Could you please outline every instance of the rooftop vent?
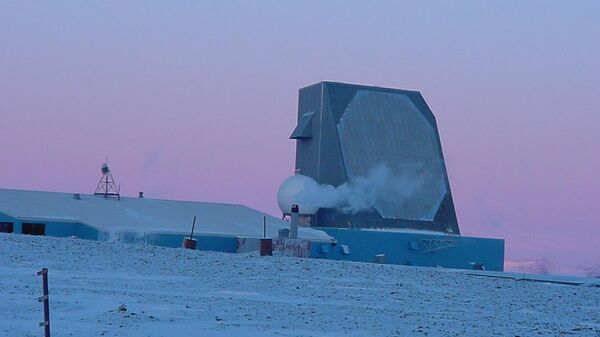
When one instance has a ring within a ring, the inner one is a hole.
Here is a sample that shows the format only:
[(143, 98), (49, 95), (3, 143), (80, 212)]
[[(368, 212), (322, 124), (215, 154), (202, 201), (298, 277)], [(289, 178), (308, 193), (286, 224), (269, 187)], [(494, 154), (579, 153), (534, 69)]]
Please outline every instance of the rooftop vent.
[(139, 198), (141, 199), (144, 198), (144, 194), (143, 196), (144, 192), (139, 192), (138, 197)]
[(73, 198), (77, 200), (81, 200), (81, 197), (79, 193), (75, 193), (74, 195), (73, 193)]

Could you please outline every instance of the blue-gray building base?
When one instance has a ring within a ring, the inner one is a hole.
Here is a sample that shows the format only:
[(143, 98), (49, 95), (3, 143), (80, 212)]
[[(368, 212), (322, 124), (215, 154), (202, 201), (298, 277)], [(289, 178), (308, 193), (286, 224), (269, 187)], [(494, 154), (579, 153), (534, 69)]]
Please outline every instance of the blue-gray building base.
[(312, 245), (311, 250), (311, 257), (366, 262), (381, 262), (389, 264), (454, 268), (463, 269), (476, 269), (481, 267), (491, 271), (503, 271), (504, 263), (504, 240), (498, 239), (470, 237), (454, 235), (433, 234), (414, 232), (403, 232), (379, 230), (349, 229), (325, 227), (319, 229), (336, 239), (337, 245)]
[[(504, 240), (450, 235), (356, 229), (349, 229), (325, 227), (318, 228), (337, 240), (336, 244), (313, 242), (308, 243), (309, 257), (329, 259), (420, 266), (439, 266), (449, 268), (472, 269), (476, 266), (482, 266), (489, 271), (503, 271), (504, 255)], [(128, 243), (139, 243), (167, 247), (181, 247), (183, 239), (186, 235), (182, 233), (158, 233), (124, 232), (110, 233), (76, 221), (49, 219), (17, 219), (0, 213), (0, 222), (9, 222), (14, 224), (14, 233), (22, 233), (22, 223), (43, 223), (45, 228), (44, 236), (67, 237), (75, 236), (82, 239), (101, 241), (112, 241)], [(239, 238), (234, 236), (202, 235), (193, 236), (198, 240), (197, 246), (199, 250), (204, 250), (234, 253), (258, 250), (258, 238)]]

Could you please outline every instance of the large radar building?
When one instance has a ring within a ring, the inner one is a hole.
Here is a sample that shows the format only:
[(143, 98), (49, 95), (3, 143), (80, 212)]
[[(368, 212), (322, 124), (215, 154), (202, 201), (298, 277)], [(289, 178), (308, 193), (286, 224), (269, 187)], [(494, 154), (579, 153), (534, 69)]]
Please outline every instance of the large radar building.
[(319, 183), (337, 186), (368, 175), (370, 171), (383, 166), (391, 172), (393, 178), (406, 185), (405, 189), (378, 199), (373, 207), (359, 212), (349, 212), (337, 209), (322, 208), (311, 218), (311, 226), (354, 228), (407, 228), (460, 234), (435, 118), (419, 92), (368, 86), (329, 82), (321, 82), (299, 90), (298, 123), (290, 138), (297, 140), (296, 155), (296, 166), (302, 175), (309, 176)]

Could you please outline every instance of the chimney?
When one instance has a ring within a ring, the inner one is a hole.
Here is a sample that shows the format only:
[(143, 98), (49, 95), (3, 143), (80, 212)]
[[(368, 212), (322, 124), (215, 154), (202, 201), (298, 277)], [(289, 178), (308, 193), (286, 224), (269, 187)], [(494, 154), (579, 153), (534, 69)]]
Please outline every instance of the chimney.
[(144, 196), (143, 193), (145, 192), (139, 192), (138, 197), (139, 198), (141, 199), (145, 197)]
[(299, 216), (299, 207), (297, 204), (293, 204), (291, 208), (291, 213), (290, 234), (290, 239), (297, 239), (298, 237)]
[(79, 193), (75, 193), (74, 195), (73, 193), (73, 198), (77, 200), (81, 200), (81, 197)]

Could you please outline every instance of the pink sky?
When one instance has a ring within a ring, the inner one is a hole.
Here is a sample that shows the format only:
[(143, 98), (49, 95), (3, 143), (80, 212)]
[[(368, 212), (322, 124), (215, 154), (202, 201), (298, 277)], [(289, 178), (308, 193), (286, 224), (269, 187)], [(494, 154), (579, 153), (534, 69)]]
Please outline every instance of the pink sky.
[(598, 214), (600, 158), (600, 43), (599, 3), (589, 2), (465, 3), (445, 2), (422, 4), (387, 2), (218, 2), (203, 5), (190, 0), (159, 3), (109, 1), (93, 4), (70, 1), (48, 3), (22, 1), (0, 3), (0, 158), (0, 187), (92, 193), (99, 176), (99, 166), (107, 155), (125, 194), (134, 195), (143, 190), (148, 197), (241, 203), (278, 215), (275, 195), (281, 180), (293, 173), (295, 144), (287, 138), (295, 125), (298, 89), (321, 79), (420, 90), (436, 115), (462, 233), (472, 235), (505, 238), (507, 261), (541, 261), (554, 272), (584, 273), (589, 266), (600, 263), (600, 223)]

